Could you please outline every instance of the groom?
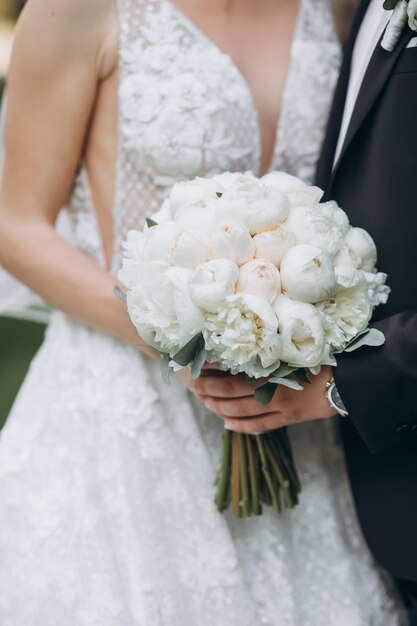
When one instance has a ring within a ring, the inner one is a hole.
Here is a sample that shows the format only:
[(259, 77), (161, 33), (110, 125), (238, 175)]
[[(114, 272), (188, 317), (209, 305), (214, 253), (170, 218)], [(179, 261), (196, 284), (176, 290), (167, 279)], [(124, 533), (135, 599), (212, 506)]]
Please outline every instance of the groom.
[[(372, 234), (379, 252), (378, 268), (388, 274), (392, 293), (386, 306), (378, 308), (374, 325), (385, 333), (386, 343), (383, 348), (365, 349), (338, 357), (338, 367), (332, 372), (326, 367), (301, 394), (282, 387), (267, 408), (258, 404), (242, 378), (229, 376), (226, 384), (221, 377), (203, 377), (194, 383), (194, 390), (207, 406), (223, 417), (231, 428), (245, 432), (254, 432), (273, 429), (283, 425), (333, 416), (335, 405), (343, 414), (343, 402), (349, 414), (341, 422), (348, 468), (359, 517), (366, 538), (376, 558), (396, 579), (408, 609), (412, 625), (417, 626), (417, 34), (406, 25), (393, 52), (383, 51), (380, 41), (391, 14), (383, 9), (383, 0), (362, 0), (346, 51), (317, 177), (317, 184), (326, 190), (327, 198), (336, 200), (345, 210), (353, 224), (364, 228)], [(325, 394), (325, 385), (334, 375), (335, 379), (331, 406)]]
[(417, 33), (406, 25), (393, 51), (387, 53), (379, 43), (391, 14), (383, 9), (383, 0), (362, 0), (347, 48), (317, 175), (317, 184), (325, 188), (327, 197), (334, 199), (344, 208), (353, 224), (364, 228), (372, 234), (378, 249), (378, 267), (387, 274), (392, 291), (388, 304), (377, 312), (375, 326), (385, 333), (386, 343), (383, 348), (342, 355), (334, 371), (337, 387), (350, 415), (342, 421), (342, 430), (350, 478), (359, 516), (365, 536), (377, 560), (396, 578), (408, 608), (412, 626), (417, 625), (417, 195), (415, 187), (417, 170)]

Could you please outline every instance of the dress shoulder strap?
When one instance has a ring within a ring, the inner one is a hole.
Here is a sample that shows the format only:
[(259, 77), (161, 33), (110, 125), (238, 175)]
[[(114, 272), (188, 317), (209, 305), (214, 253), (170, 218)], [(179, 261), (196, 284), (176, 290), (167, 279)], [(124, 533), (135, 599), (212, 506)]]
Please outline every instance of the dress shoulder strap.
[(302, 38), (306, 40), (337, 41), (337, 36), (331, 0), (300, 0), (301, 22), (301, 27), (299, 33)]

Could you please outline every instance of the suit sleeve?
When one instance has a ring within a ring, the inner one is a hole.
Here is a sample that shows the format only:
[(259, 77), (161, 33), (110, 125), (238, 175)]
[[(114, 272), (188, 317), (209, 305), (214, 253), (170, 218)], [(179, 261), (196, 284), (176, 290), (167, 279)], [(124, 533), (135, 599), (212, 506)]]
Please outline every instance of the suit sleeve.
[(338, 365), (334, 369), (334, 376), (338, 390), (349, 413), (349, 418), (372, 453), (381, 452), (400, 443), (417, 438), (417, 311), (410, 311), (393, 316), (372, 325), (384, 333), (386, 340), (385, 344), (378, 348), (361, 348), (354, 352), (340, 354), (337, 358)]

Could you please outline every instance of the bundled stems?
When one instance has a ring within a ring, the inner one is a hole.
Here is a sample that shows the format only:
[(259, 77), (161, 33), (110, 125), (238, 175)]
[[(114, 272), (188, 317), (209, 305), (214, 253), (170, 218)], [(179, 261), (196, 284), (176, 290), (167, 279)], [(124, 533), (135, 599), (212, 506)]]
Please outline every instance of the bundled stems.
[(255, 455), (257, 454), (253, 444), (252, 438), (249, 436), (245, 437), (247, 451), (249, 471), (249, 475), (251, 495), (251, 507), (253, 515), (260, 515), (262, 512), (262, 508), (260, 502), (259, 479), (259, 464)]
[(244, 518), (262, 514), (262, 505), (272, 506), (277, 513), (281, 512), (283, 508), (292, 509), (298, 502), (298, 498), (301, 488), (294, 462), (289, 439), (286, 429), (280, 429), (263, 435), (246, 435), (225, 430), (223, 437), (223, 454), (215, 502), (219, 512), (225, 511), (231, 503), (233, 516)]
[(223, 434), (222, 457), (222, 464), (219, 476), (219, 481), (215, 501), (219, 512), (221, 512), (229, 505), (230, 489), (231, 467), (230, 468), (231, 460), (231, 441), (232, 435), (231, 431), (225, 429)]
[(232, 452), (231, 473), (231, 487), (232, 509), (233, 513), (235, 517), (241, 517), (241, 501), (240, 496), (241, 492), (240, 473), (240, 469), (238, 449), (238, 438), (236, 433), (232, 434), (231, 448)]

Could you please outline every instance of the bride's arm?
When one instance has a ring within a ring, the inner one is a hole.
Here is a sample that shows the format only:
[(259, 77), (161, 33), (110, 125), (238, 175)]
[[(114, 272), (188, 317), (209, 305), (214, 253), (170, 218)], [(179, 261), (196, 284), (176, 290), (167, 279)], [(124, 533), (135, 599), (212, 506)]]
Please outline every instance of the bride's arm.
[[(60, 238), (54, 230), (55, 221), (70, 192), (85, 141), (99, 83), (114, 67), (108, 44), (115, 21), (113, 0), (31, 0), (23, 13), (17, 28), (8, 84), (8, 103), (5, 136), (5, 153), (4, 170), (0, 194), (0, 264), (51, 304), (90, 326), (100, 329), (132, 344), (139, 345), (140, 341), (126, 313), (125, 308), (114, 295), (114, 279), (83, 254)], [(153, 351), (144, 349), (152, 356)]]

